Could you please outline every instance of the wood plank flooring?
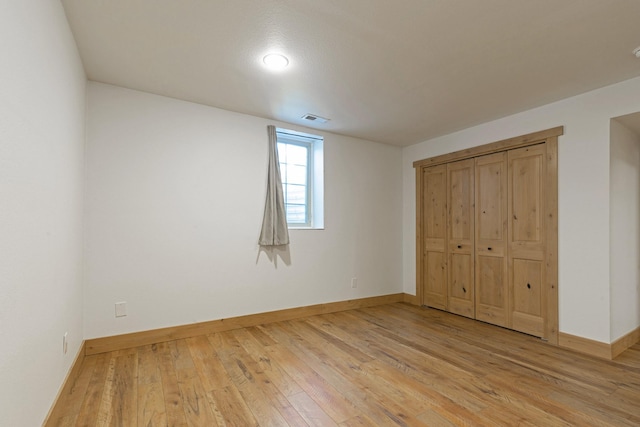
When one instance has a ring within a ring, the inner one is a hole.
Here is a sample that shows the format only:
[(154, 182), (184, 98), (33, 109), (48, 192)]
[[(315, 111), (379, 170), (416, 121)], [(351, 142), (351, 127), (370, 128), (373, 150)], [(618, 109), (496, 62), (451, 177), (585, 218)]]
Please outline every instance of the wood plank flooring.
[(424, 426), (640, 426), (640, 345), (636, 345), (611, 362), (583, 355), (542, 343), (538, 339), (439, 311), (398, 303), (274, 323), (86, 357), (71, 393), (61, 400), (66, 412), (53, 425), (66, 426)]

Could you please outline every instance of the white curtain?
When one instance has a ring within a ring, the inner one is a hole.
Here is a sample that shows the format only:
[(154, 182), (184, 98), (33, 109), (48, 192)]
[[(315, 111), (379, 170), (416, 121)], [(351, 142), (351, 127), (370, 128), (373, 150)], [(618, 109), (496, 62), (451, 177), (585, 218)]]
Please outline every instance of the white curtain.
[(263, 221), (259, 242), (259, 246), (277, 246), (289, 244), (289, 237), (284, 200), (283, 188), (281, 179), (277, 147), (277, 139), (275, 126), (268, 126), (269, 152), (269, 157), (267, 183), (267, 189)]

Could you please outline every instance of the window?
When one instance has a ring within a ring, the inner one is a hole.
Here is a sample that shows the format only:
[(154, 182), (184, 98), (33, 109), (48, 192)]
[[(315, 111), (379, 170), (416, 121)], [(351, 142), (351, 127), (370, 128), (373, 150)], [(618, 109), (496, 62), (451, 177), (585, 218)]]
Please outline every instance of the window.
[(289, 228), (323, 228), (323, 137), (307, 134), (289, 130), (276, 128), (277, 144), (281, 178), (284, 192), (285, 206)]

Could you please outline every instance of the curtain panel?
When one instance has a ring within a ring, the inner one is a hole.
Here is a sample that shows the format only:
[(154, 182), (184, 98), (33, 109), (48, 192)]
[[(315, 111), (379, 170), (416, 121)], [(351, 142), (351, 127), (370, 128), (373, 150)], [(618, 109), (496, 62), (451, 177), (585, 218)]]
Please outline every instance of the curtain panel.
[(259, 242), (259, 246), (277, 246), (289, 244), (289, 235), (285, 208), (283, 188), (281, 179), (277, 147), (276, 127), (271, 125), (267, 127), (268, 133), (269, 155), (267, 181), (267, 188), (265, 206), (262, 227)]

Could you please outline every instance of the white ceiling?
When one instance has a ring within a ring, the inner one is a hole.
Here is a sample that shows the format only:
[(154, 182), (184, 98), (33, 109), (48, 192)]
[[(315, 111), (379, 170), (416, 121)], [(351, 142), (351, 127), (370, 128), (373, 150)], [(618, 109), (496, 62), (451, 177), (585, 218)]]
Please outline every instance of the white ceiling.
[[(254, 115), (385, 143), (405, 146), (640, 75), (640, 61), (631, 54), (640, 43), (640, 0), (169, 0), (62, 0), (89, 79)], [(261, 57), (272, 50), (288, 55), (291, 65), (282, 73), (266, 72), (261, 65)], [(332, 119), (328, 123), (315, 125), (300, 118), (308, 112)]]

